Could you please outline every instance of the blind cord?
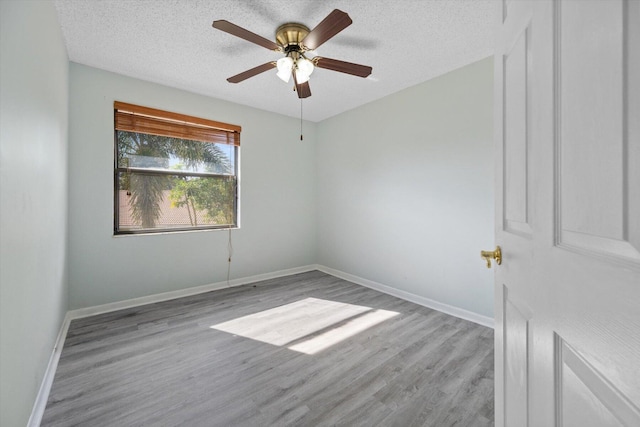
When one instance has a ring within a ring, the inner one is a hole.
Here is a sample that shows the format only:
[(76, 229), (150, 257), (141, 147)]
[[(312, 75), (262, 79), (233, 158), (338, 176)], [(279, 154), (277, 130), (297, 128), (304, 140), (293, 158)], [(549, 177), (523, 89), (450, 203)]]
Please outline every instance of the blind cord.
[(300, 101), (300, 140), (303, 141), (303, 102), (301, 98)]
[[(229, 223), (228, 232), (228, 242), (227, 246), (228, 252), (227, 279), (226, 277), (227, 287), (231, 287), (230, 282), (230, 275), (231, 265), (233, 254), (232, 232), (231, 231), (233, 226)], [(234, 191), (237, 197), (237, 181), (234, 184)], [(236, 200), (236, 207), (237, 205), (237, 199)]]
[(226, 282), (227, 280), (227, 286), (230, 287), (230, 276), (231, 264), (233, 253), (232, 235), (231, 231), (231, 227), (229, 227), (228, 230), (228, 246), (227, 244), (228, 252), (228, 260), (227, 277)]

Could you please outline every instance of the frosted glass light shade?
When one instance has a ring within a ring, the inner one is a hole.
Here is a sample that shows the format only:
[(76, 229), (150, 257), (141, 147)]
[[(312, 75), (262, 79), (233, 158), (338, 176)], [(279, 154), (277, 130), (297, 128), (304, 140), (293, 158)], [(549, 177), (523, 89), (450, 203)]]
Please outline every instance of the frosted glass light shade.
[(314, 69), (314, 66), (312, 62), (304, 58), (299, 58), (296, 62), (296, 66), (295, 71), (298, 84), (304, 83), (308, 81)]
[(314, 67), (313, 63), (309, 60), (305, 58), (299, 58), (296, 63), (296, 67), (303, 73), (309, 76), (313, 73), (314, 69)]
[(301, 84), (306, 82), (309, 81), (310, 76), (307, 74), (301, 71), (300, 69), (296, 68), (295, 72), (296, 74), (296, 80), (298, 84)]
[(276, 64), (278, 69), (277, 76), (286, 83), (288, 83), (290, 79), (294, 63), (292, 58), (288, 57), (283, 57), (278, 60)]

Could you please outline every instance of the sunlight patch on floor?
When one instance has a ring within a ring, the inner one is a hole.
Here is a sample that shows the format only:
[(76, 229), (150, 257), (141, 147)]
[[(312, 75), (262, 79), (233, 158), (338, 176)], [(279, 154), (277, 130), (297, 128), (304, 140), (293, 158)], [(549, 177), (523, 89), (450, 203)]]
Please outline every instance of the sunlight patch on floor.
[(278, 346), (285, 346), (292, 350), (308, 354), (315, 354), (399, 314), (397, 312), (314, 298), (307, 298), (299, 301), (211, 326), (213, 329)]

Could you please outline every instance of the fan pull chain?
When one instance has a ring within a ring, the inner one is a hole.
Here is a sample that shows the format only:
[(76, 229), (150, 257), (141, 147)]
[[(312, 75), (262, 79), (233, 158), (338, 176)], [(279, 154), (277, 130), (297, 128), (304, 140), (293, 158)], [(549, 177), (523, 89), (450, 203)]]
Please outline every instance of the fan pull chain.
[(301, 98), (300, 100), (300, 132), (301, 132), (300, 136), (300, 140), (303, 141), (303, 103)]

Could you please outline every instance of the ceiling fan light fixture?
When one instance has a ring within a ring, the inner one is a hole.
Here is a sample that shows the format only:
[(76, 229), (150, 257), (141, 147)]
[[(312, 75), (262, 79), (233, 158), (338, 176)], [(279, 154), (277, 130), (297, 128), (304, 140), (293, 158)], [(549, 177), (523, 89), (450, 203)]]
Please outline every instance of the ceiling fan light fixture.
[(297, 84), (302, 84), (308, 82), (310, 78), (309, 74), (307, 74), (299, 69), (296, 68), (295, 72), (296, 80)]
[(288, 72), (278, 71), (276, 75), (284, 82), (287, 83), (289, 82), (291, 76), (291, 72), (290, 71)]
[(307, 82), (314, 70), (314, 66), (312, 62), (304, 57), (297, 58), (295, 70), (297, 83), (301, 84)]
[(305, 74), (309, 76), (313, 73), (314, 69), (314, 66), (312, 62), (304, 57), (300, 57), (297, 61), (296, 64), (297, 68)]
[(277, 69), (278, 69), (277, 76), (286, 83), (288, 83), (290, 79), (294, 63), (293, 59), (287, 56), (279, 59), (276, 63)]

